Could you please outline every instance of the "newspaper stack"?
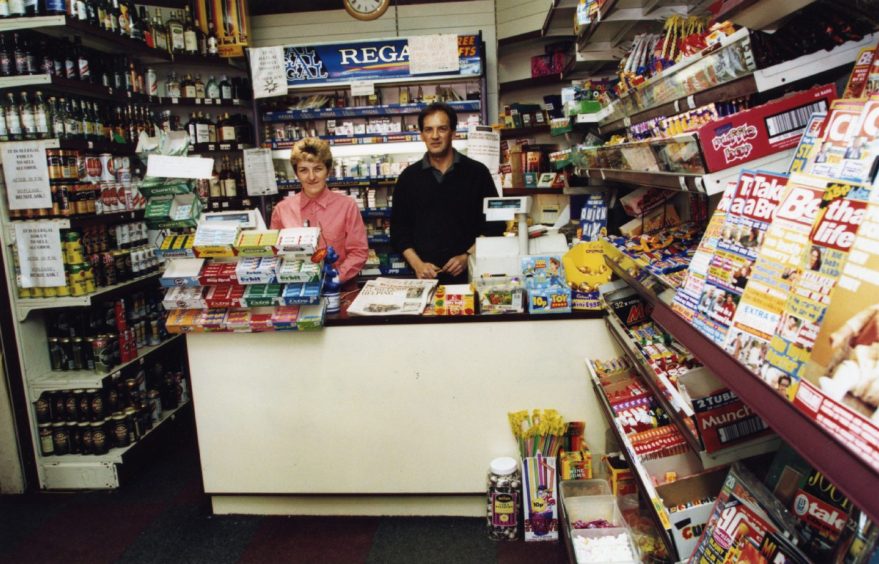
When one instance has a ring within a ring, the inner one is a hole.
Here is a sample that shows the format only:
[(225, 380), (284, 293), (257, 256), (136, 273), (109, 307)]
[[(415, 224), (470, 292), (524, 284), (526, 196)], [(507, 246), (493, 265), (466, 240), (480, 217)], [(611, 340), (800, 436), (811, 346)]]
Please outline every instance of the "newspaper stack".
[(432, 298), (437, 286), (437, 280), (397, 279), (381, 277), (367, 282), (347, 310), (349, 315), (421, 315), (427, 306), (432, 303)]

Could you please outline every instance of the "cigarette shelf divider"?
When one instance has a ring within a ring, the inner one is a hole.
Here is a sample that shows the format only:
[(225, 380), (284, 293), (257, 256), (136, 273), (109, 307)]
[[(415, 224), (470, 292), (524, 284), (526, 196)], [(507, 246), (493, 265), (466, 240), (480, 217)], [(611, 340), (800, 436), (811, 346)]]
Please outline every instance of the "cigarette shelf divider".
[(739, 398), (759, 415), (781, 438), (795, 449), (811, 464), (823, 473), (872, 520), (879, 520), (879, 496), (873, 494), (879, 490), (879, 471), (870, 467), (856, 454), (774, 390), (765, 382), (672, 310), (670, 306), (632, 276), (620, 276), (653, 307), (651, 317), (702, 362), (704, 366), (729, 387)]
[(176, 333), (157, 345), (138, 348), (138, 356), (131, 360), (113, 367), (106, 373), (96, 373), (91, 370), (63, 371), (53, 371), (29, 380), (29, 385), (35, 396), (39, 396), (40, 392), (45, 391), (84, 388), (102, 388), (103, 380), (113, 373), (121, 370), (133, 364), (143, 364), (146, 358), (156, 351), (164, 348), (175, 342), (179, 341), (182, 335)]
[(639, 493), (646, 497), (652, 510), (648, 512), (669, 555), (673, 556), (673, 561), (680, 560), (670, 531), (671, 527), (670, 519), (662, 502), (649, 476), (635, 453), (630, 441), (618, 424), (614, 412), (594, 371), (591, 362), (587, 359), (585, 363), (596, 395), (609, 428), (619, 444), (637, 482)]
[(123, 292), (133, 291), (135, 287), (145, 286), (150, 282), (156, 282), (160, 276), (161, 272), (154, 272), (123, 282), (109, 286), (98, 288), (96, 292), (82, 296), (53, 297), (49, 298), (19, 299), (15, 300), (17, 316), (20, 322), (24, 322), (32, 311), (69, 307), (87, 307), (97, 300), (111, 299)]

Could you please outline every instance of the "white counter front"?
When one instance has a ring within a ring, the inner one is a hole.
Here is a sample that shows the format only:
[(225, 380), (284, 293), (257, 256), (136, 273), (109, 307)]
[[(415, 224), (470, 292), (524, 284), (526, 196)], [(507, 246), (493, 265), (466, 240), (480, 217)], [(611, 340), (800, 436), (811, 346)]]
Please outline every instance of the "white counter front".
[(467, 323), (431, 323), (329, 327), (313, 333), (187, 334), (192, 390), (204, 485), (217, 513), (484, 515), (485, 476), (490, 459), (518, 453), (508, 422), (507, 412), (525, 409), (556, 408), (567, 420), (586, 420), (586, 439), (595, 452), (603, 451), (605, 426), (588, 377), (583, 358), (611, 358), (615, 351), (602, 321), (598, 319), (506, 321), (481, 320)]

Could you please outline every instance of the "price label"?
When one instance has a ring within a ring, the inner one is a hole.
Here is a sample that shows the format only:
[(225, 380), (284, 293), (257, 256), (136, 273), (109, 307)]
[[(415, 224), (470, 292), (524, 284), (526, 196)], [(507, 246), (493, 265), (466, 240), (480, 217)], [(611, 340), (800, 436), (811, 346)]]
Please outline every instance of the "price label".
[(93, 149), (94, 147), (94, 143), (93, 141), (89, 141), (88, 140), (87, 145), (89, 149)]
[(220, 150), (223, 151), (230, 151), (231, 149), (231, 144), (220, 144)]
[(696, 107), (695, 100), (693, 95), (691, 95), (687, 97), (687, 102), (689, 109), (693, 109)]
[(674, 103), (674, 109), (675, 113), (679, 113), (681, 111), (680, 108), (679, 100), (675, 100)]
[(629, 116), (625, 116), (623, 119), (624, 126), (626, 127), (630, 127), (632, 123), (630, 118)]
[(171, 100), (171, 104), (179, 104), (179, 100), (177, 97), (173, 97), (169, 100)]
[(202, 101), (202, 99), (200, 98), (195, 98), (194, 100), (194, 104), (197, 105), (201, 105)]
[(681, 190), (685, 191), (689, 190), (686, 182), (686, 178), (682, 176), (679, 176), (678, 179), (679, 179), (679, 183)]
[(214, 101), (213, 99), (207, 98), (205, 99), (204, 100), (204, 104), (207, 105), (213, 105)]

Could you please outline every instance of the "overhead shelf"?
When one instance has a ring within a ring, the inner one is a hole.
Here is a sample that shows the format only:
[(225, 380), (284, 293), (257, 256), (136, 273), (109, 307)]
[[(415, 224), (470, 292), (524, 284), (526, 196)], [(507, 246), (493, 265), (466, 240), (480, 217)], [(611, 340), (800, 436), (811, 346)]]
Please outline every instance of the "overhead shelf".
[(662, 23), (668, 17), (674, 15), (685, 15), (689, 14), (687, 2), (681, 0), (606, 0), (591, 23), (582, 27), (577, 36), (577, 51), (592, 50), (597, 48), (616, 47), (622, 46), (637, 34), (661, 29)]
[(771, 387), (698, 330), (689, 322), (675, 313), (664, 301), (638, 281), (629, 276), (625, 281), (653, 307), (652, 318), (698, 358), (717, 378), (721, 380), (745, 403), (765, 421), (780, 437), (796, 450), (812, 465), (819, 470), (875, 522), (879, 518), (879, 496), (874, 495), (879, 489), (879, 471), (870, 467), (852, 450), (806, 414), (799, 410)]
[(508, 139), (526, 137), (543, 134), (550, 134), (550, 124), (543, 124), (528, 127), (514, 128), (503, 128), (498, 130), (502, 139)]
[(157, 282), (160, 275), (158, 271), (114, 285), (98, 288), (96, 292), (83, 296), (56, 297), (50, 298), (19, 299), (15, 301), (18, 320), (24, 322), (32, 311), (69, 307), (87, 307), (100, 300), (110, 300), (123, 293), (127, 294), (141, 287)]
[(777, 0), (723, 0), (719, 9), (713, 16), (713, 20), (718, 21), (729, 20), (738, 25), (760, 30), (769, 28), (788, 16), (815, 2), (817, 0), (786, 0), (782, 2)]
[[(373, 145), (391, 143), (405, 143), (422, 142), (420, 133), (414, 132), (410, 133), (378, 134), (364, 134), (349, 136), (320, 136), (320, 138), (328, 141), (331, 146), (364, 145)], [(271, 141), (270, 148), (274, 150), (280, 150), (289, 149), (300, 140), (292, 140), (288, 141)], [(456, 132), (454, 138), (456, 140), (465, 140), (468, 135), (464, 132)]]
[[(374, 106), (364, 106), (337, 108), (298, 109), (283, 111), (267, 112), (263, 114), (263, 123), (273, 123), (303, 120), (350, 118), (361, 118), (404, 115), (416, 115), (429, 105), (425, 103), (412, 103), (410, 104), (393, 104)], [(482, 104), (477, 100), (446, 102), (458, 112), (479, 112)]]
[(96, 373), (92, 370), (66, 371), (53, 371), (29, 380), (29, 385), (35, 393), (34, 397), (38, 396), (42, 391), (57, 390), (101, 388), (104, 380), (111, 374), (134, 364), (143, 364), (148, 356), (155, 352), (164, 348), (181, 339), (183, 335), (173, 335), (160, 344), (152, 346), (147, 346), (139, 348), (137, 357), (127, 362), (115, 366), (107, 373)]
[(163, 105), (185, 106), (192, 107), (248, 107), (249, 100), (234, 99), (198, 98), (172, 97), (160, 97), (151, 99), (157, 103)]

